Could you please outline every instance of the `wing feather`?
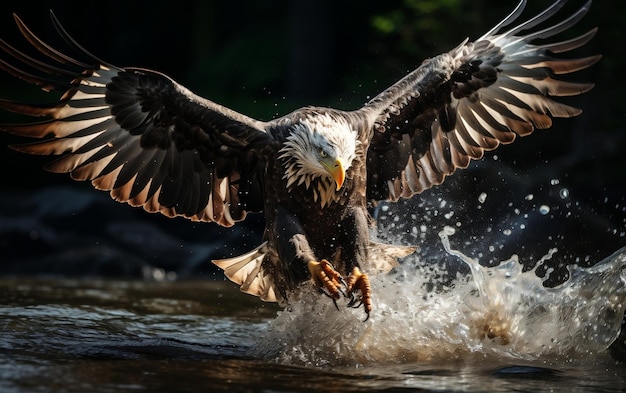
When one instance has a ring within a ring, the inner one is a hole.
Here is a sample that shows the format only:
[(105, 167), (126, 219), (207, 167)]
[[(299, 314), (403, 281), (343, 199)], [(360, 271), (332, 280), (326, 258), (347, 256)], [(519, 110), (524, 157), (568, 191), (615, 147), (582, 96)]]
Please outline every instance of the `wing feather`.
[(18, 16), (13, 16), (18, 28), (27, 41), (38, 51), (40, 56), (32, 56), (0, 39), (0, 53), (6, 55), (0, 61), (0, 68), (12, 75), (47, 91), (62, 91), (61, 96), (56, 103), (28, 103), (0, 100), (0, 108), (42, 120), (17, 124), (0, 124), (0, 129), (13, 134), (39, 140), (13, 146), (16, 150), (32, 154), (61, 156), (45, 166), (47, 170), (70, 173), (74, 180), (91, 180), (94, 187), (108, 191), (115, 200), (142, 207), (149, 212), (160, 212), (167, 216), (183, 216), (192, 220), (213, 221), (227, 227), (245, 218), (249, 202), (258, 210), (260, 196), (252, 193), (239, 194), (239, 182), (248, 184), (247, 190), (260, 190), (257, 173), (261, 148), (275, 141), (265, 130), (265, 124), (197, 96), (165, 75), (145, 69), (116, 67), (93, 56), (71, 38), (52, 13), (52, 23), (75, 55), (70, 56), (47, 44), (33, 33)]
[[(467, 167), (471, 160), (483, 157), (484, 152), (514, 141), (517, 136), (527, 136), (536, 129), (550, 128), (553, 118), (575, 116), (581, 113), (580, 109), (555, 101), (554, 97), (579, 95), (590, 90), (594, 84), (562, 80), (561, 76), (588, 68), (600, 59), (600, 55), (574, 59), (554, 58), (552, 54), (568, 52), (585, 44), (596, 34), (596, 28), (576, 38), (557, 42), (536, 44), (535, 40), (549, 38), (566, 30), (583, 18), (590, 6), (590, 1), (570, 15), (545, 27), (534, 29), (552, 20), (567, 0), (558, 0), (539, 14), (502, 32), (503, 28), (511, 25), (522, 13), (525, 4), (523, 0), (507, 17), (475, 42), (465, 42), (453, 50), (426, 61), (417, 69), (367, 103), (362, 111), (372, 118), (375, 133), (368, 150), (368, 199), (374, 201), (383, 199), (396, 200), (401, 197), (409, 197), (441, 182), (457, 169)], [(403, 140), (403, 134), (411, 139), (410, 143), (392, 143), (397, 140)], [(404, 165), (396, 163), (398, 157), (407, 157)]]

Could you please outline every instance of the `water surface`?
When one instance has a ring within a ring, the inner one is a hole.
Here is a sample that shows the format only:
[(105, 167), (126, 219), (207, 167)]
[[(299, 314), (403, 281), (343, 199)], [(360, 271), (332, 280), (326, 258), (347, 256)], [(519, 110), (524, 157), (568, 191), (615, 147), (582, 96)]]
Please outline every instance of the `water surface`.
[[(626, 369), (603, 352), (558, 359), (549, 357), (532, 361), (490, 353), (480, 349), (429, 359), (392, 357), (355, 360), (341, 353), (341, 347), (351, 334), (334, 331), (337, 320), (348, 320), (357, 329), (375, 329), (376, 324), (393, 331), (394, 319), (386, 322), (381, 314), (375, 314), (367, 323), (360, 322), (359, 310), (327, 308), (323, 301), (309, 302), (307, 308), (316, 312), (309, 320), (309, 331), (286, 333), (280, 329), (303, 329), (299, 322), (308, 318), (298, 308), (283, 310), (238, 292), (230, 283), (206, 281), (154, 282), (136, 281), (33, 279), (16, 278), (1, 280), (0, 335), (0, 392), (42, 392), (209, 391), (348, 391), (421, 389), (425, 391), (590, 391), (623, 391), (626, 387)], [(371, 351), (394, 353), (399, 349), (387, 347)], [(311, 353), (320, 353), (319, 364), (312, 364)], [(299, 336), (301, 347), (287, 341)], [(327, 326), (319, 320), (325, 316), (332, 319)], [(300, 349), (300, 361), (292, 355)], [(285, 318), (295, 320), (287, 327)], [(306, 353), (306, 347), (320, 350)], [(335, 341), (335, 348), (325, 340)], [(313, 331), (322, 332), (314, 337)]]

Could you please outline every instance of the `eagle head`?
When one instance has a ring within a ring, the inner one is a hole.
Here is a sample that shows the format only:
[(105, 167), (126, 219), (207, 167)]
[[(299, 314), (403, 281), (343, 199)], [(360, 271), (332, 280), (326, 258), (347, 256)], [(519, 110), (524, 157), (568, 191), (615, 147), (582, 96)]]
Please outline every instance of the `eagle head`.
[(323, 206), (343, 187), (347, 172), (356, 156), (357, 134), (346, 120), (341, 117), (328, 114), (313, 114), (293, 124), (291, 131), (280, 151), (279, 158), (284, 160), (285, 170), (284, 177), (287, 181), (287, 187), (304, 184), (307, 189), (316, 182), (315, 197), (320, 199)]

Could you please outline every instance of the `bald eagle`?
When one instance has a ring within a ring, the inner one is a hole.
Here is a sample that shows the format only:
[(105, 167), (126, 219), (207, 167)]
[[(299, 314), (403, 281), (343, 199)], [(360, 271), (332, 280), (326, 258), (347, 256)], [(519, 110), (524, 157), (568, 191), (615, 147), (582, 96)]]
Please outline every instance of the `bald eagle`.
[(62, 91), (59, 101), (51, 104), (0, 101), (1, 109), (44, 119), (26, 124), (1, 124), (2, 131), (39, 140), (12, 146), (16, 150), (32, 154), (61, 156), (47, 165), (46, 170), (70, 174), (74, 180), (89, 180), (96, 189), (109, 191), (113, 199), (154, 212), (231, 227), (252, 212), (263, 212), (266, 221), (262, 245), (242, 256), (214, 261), (242, 290), (266, 301), (288, 301), (290, 294), (304, 282), (311, 282), (334, 301), (347, 296), (347, 304), (372, 312), (369, 273), (390, 270), (397, 258), (408, 255), (414, 248), (380, 244), (370, 240), (370, 209), (376, 202), (410, 197), (440, 183), (458, 168), (466, 168), (472, 159), (480, 159), (485, 152), (552, 125), (552, 118), (577, 116), (581, 110), (555, 101), (551, 97), (577, 95), (588, 91), (593, 84), (564, 81), (562, 76), (587, 68), (599, 60), (599, 56), (571, 59), (552, 57), (585, 45), (597, 30), (561, 42), (549, 42), (545, 40), (571, 27), (587, 13), (591, 1), (565, 19), (545, 26), (567, 1), (558, 0), (535, 17), (511, 27), (523, 11), (526, 1), (522, 0), (507, 17), (474, 42), (466, 40), (452, 50), (424, 61), (418, 68), (356, 110), (346, 111), (320, 107), (306, 107), (270, 121), (259, 121), (198, 96), (162, 73), (142, 68), (121, 68), (96, 58), (77, 43), (51, 14), (53, 26), (76, 54), (70, 57), (43, 42), (14, 14), (16, 25), (31, 45), (39, 51), (42, 58), (35, 58), (2, 41), (0, 47), (8, 60), (0, 61), (0, 69), (47, 91)]

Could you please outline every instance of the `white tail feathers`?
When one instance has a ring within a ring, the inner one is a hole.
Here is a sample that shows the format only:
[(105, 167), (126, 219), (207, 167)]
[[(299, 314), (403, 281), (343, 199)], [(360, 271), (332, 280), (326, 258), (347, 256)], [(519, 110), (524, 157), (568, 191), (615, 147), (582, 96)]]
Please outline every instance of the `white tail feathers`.
[(267, 242), (265, 242), (248, 253), (233, 258), (213, 260), (214, 264), (223, 269), (227, 278), (240, 285), (241, 291), (258, 297), (267, 302), (277, 302), (281, 297), (278, 293), (273, 277), (263, 269), (262, 264), (267, 252)]

